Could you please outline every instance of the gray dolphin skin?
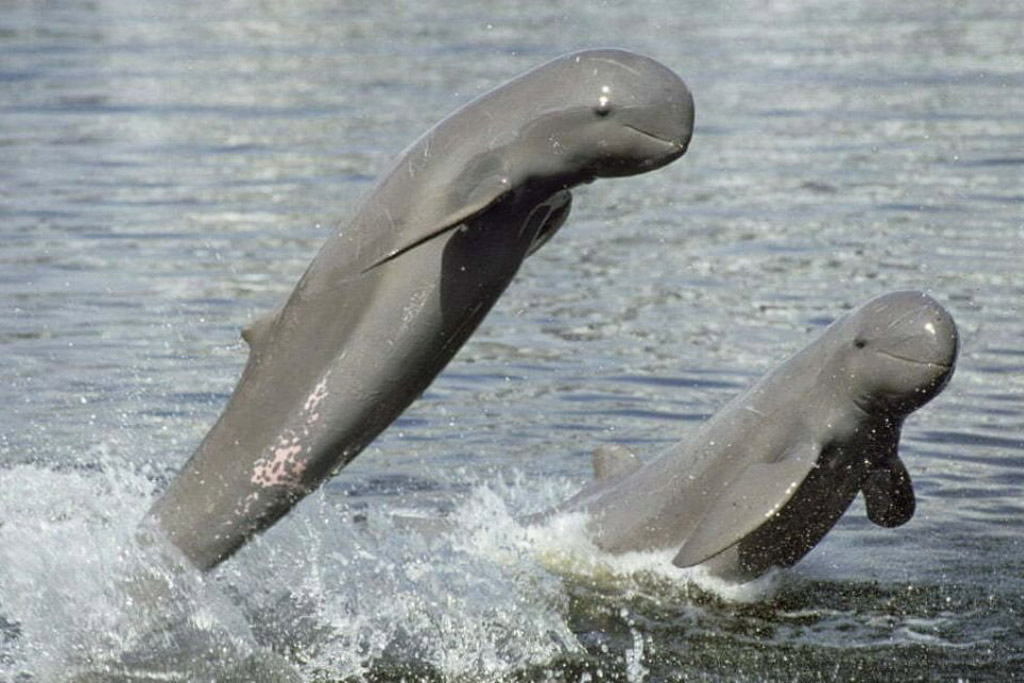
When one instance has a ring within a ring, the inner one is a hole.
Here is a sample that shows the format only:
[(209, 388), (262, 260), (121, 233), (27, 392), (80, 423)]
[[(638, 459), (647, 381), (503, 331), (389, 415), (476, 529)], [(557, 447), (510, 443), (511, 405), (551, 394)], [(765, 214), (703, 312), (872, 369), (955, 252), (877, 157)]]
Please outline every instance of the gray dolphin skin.
[(593, 459), (598, 479), (555, 511), (586, 511), (588, 532), (601, 549), (614, 553), (679, 547), (673, 563), (683, 568), (703, 564), (712, 574), (737, 582), (750, 581), (773, 567), (792, 567), (825, 536), (861, 492), (864, 496), (870, 521), (889, 528), (906, 523), (914, 514), (915, 500), (910, 478), (897, 453), (903, 419), (938, 394), (951, 378), (959, 346), (957, 329), (949, 313), (931, 297), (919, 292), (896, 292), (876, 297), (830, 325), (820, 336), (723, 407), (690, 436), (645, 465), (622, 447), (600, 448)]
[(652, 59), (626, 51), (609, 49), (571, 53), (531, 70), (462, 107), (408, 147), (363, 200), (350, 221), (326, 241), (283, 307), (250, 325), (242, 334), (250, 348), (248, 363), (223, 414), (150, 512), (168, 538), (200, 569), (209, 569), (228, 557), (256, 533), (267, 528), (330, 475), (348, 463), (420, 395), (472, 333), (528, 256), (560, 227), (569, 213), (572, 187), (603, 177), (629, 176), (660, 168), (684, 154), (693, 132), (693, 97), (679, 76)]

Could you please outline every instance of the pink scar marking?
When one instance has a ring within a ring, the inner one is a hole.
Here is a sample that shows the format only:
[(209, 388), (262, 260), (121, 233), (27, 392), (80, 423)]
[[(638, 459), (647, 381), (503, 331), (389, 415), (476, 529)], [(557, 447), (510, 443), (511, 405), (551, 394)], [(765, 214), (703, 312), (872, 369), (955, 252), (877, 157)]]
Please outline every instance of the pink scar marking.
[(263, 488), (280, 487), (299, 491), (303, 490), (302, 477), (308, 466), (308, 459), (302, 456), (305, 448), (300, 439), (310, 436), (310, 428), (321, 418), (320, 408), (328, 396), (328, 385), (330, 371), (316, 385), (303, 404), (303, 412), (305, 416), (305, 424), (301, 427), (302, 435), (298, 435), (292, 430), (287, 430), (279, 436), (277, 444), (272, 449), (271, 453), (262, 457), (255, 462), (250, 482), (255, 485)]
[(289, 440), (282, 439), (269, 458), (263, 458), (256, 462), (251, 479), (252, 484), (265, 488), (279, 486), (295, 489), (302, 488), (301, 478), (307, 467), (307, 460), (300, 458), (304, 448), (296, 437)]
[(328, 390), (327, 385), (329, 377), (329, 372), (314, 388), (312, 392), (308, 397), (303, 407), (304, 411), (307, 416), (306, 423), (311, 425), (317, 422), (321, 416), (319, 409), (322, 404), (328, 395)]

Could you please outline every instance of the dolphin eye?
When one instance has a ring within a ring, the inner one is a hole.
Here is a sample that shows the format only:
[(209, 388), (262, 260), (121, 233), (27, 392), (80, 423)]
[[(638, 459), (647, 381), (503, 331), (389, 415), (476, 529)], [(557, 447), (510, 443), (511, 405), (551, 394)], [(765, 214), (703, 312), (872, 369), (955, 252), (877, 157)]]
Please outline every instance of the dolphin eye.
[(856, 338), (853, 343), (855, 347), (859, 349), (867, 347), (867, 341), (861, 338)]
[(598, 99), (597, 104), (593, 110), (595, 115), (602, 118), (607, 116), (611, 113), (612, 107), (611, 101), (607, 94), (602, 94)]

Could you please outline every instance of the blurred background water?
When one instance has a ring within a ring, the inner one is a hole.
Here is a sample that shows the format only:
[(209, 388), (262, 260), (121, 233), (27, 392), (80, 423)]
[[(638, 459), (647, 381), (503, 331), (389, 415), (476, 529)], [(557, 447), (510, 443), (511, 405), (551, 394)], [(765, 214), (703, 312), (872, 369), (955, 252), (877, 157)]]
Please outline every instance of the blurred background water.
[[(735, 2), (363, 3), (316, 0), (141, 4), (115, 0), (0, 2), (0, 472), (0, 681), (131, 680), (291, 680), (268, 662), (274, 652), (305, 681), (1012, 680), (1024, 677), (1024, 277), (1024, 10), (1009, 2)], [(686, 157), (658, 173), (582, 187), (567, 226), (527, 263), (488, 319), (422, 399), (336, 479), (211, 577), (176, 578), (163, 612), (134, 604), (124, 586), (136, 522), (219, 414), (245, 361), (239, 329), (284, 299), (319, 246), (395, 153), (460, 104), (521, 71), (572, 49), (610, 44), (654, 56), (681, 74), (694, 92), (699, 121)], [(622, 443), (650, 458), (849, 308), (886, 290), (926, 289), (951, 309), (963, 335), (960, 363), (950, 388), (907, 422), (901, 449), (920, 496), (916, 517), (899, 530), (872, 528), (858, 502), (828, 538), (795, 569), (740, 590), (667, 569), (665, 558), (593, 558), (570, 529), (541, 538), (514, 521), (561, 499), (590, 478), (590, 453), (600, 443)], [(388, 512), (432, 513), (454, 514), (457, 531), (433, 537), (395, 523)]]

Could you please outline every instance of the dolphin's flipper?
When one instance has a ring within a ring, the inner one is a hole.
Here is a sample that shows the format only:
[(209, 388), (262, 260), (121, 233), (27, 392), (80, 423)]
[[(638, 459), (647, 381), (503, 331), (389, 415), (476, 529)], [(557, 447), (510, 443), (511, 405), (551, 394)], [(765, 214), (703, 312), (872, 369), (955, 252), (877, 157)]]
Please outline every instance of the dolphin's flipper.
[(466, 216), (458, 216), (456, 222), (443, 223), (440, 227), (432, 231), (426, 232), (420, 237), (388, 252), (361, 270), (359, 274), (364, 274), (402, 255), (411, 250), (464, 225), (467, 220), (477, 213), (481, 212), (488, 206), (485, 204), (476, 208), (475, 212), (466, 212)]
[[(527, 256), (531, 255), (544, 245), (562, 226), (568, 218), (571, 210), (572, 194), (567, 190), (562, 190), (554, 194), (534, 210), (537, 215), (537, 219), (541, 221), (541, 226), (536, 232), (536, 236), (528, 251)], [(525, 231), (530, 228), (528, 224), (523, 227)]]
[(619, 445), (602, 445), (597, 448), (593, 455), (593, 465), (595, 473), (595, 478), (599, 480), (629, 474), (640, 468), (642, 464), (636, 455), (623, 446)]
[[(359, 272), (365, 273), (431, 240), (463, 225), (473, 217), (492, 207), (510, 193), (512, 186), (508, 170), (500, 155), (492, 151), (476, 158), (455, 178), (447, 177), (448, 187), (440, 187), (430, 180), (424, 182), (426, 199), (421, 202), (421, 209), (413, 216), (405, 216), (403, 224), (396, 225), (394, 216), (388, 205), (382, 203), (368, 207), (362, 222), (379, 224), (379, 229), (371, 232), (374, 236), (373, 242), (360, 250), (359, 259), (376, 254)], [(430, 133), (419, 144), (430, 146)], [(411, 162), (408, 173), (416, 175), (415, 163)]]
[(870, 471), (862, 488), (869, 520), (879, 526), (890, 528), (902, 525), (911, 519), (915, 511), (915, 497), (910, 476), (906, 468), (897, 455), (894, 454), (880, 466)]
[(775, 515), (792, 497), (802, 482), (816, 466), (820, 448), (806, 442), (779, 461), (769, 463), (759, 462), (748, 465), (737, 478), (725, 484), (725, 489), (718, 493), (690, 536), (684, 542), (673, 562), (678, 567), (688, 567), (698, 565), (739, 542)]

